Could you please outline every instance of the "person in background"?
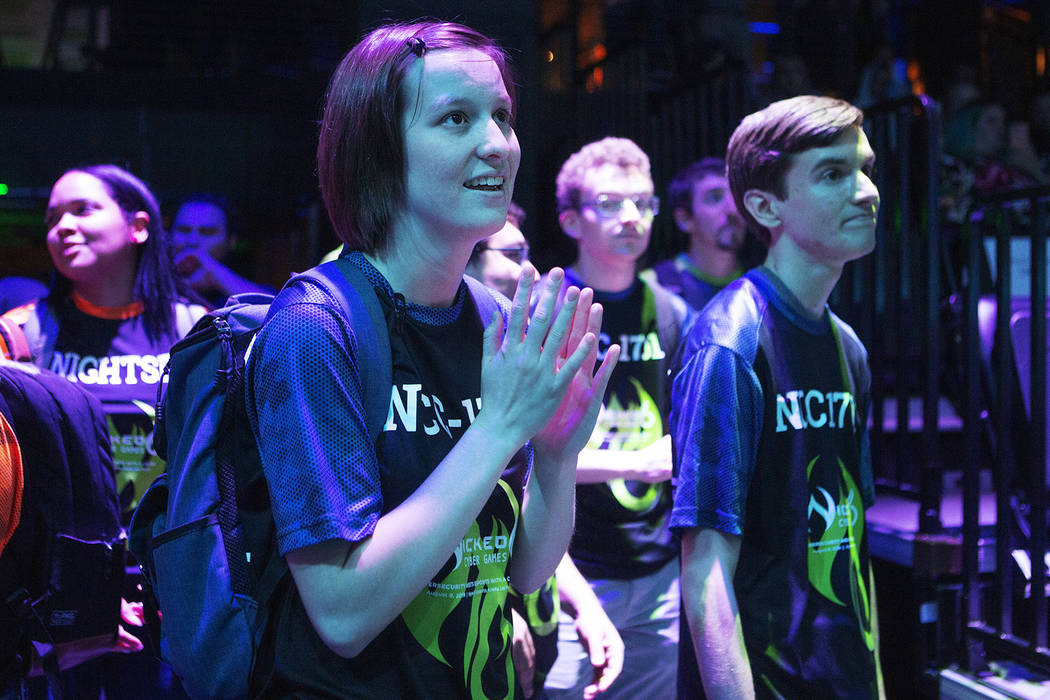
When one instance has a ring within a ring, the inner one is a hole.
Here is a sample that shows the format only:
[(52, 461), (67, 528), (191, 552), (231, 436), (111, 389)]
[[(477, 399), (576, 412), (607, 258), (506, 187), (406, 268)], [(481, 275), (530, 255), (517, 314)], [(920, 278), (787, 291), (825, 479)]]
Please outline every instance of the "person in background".
[(1032, 143), (1027, 122), (1008, 122), (1004, 106), (995, 100), (981, 100), (963, 107), (944, 125), (944, 154), (960, 159), (974, 173), (973, 190), (977, 193), (989, 193), (1008, 189), (1034, 186), (1044, 182), (1035, 148)]
[(1032, 101), (1029, 120), (1031, 141), (1034, 148), (1041, 172), (1045, 178), (1050, 176), (1050, 90), (1044, 88), (1038, 91)]
[(725, 174), (725, 162), (719, 158), (705, 158), (687, 166), (674, 175), (669, 187), (669, 201), (676, 227), (688, 237), (688, 249), (676, 257), (653, 265), (652, 273), (661, 285), (683, 298), (695, 311), (699, 311), (715, 294), (743, 272), (741, 258), (746, 238), (746, 228), (733, 200)]
[[(623, 662), (623, 642), (592, 590), (566, 553), (555, 574), (537, 591), (523, 596), (515, 593), (511, 598), (514, 633), (513, 659), (518, 678), (526, 698), (542, 697), (545, 679), (557, 656), (557, 621), (563, 603), (570, 610), (579, 636), (591, 657), (592, 665), (600, 671), (585, 696), (591, 696), (608, 688), (617, 677)], [(512, 296), (528, 253), (528, 245), (520, 229), (526, 213), (511, 201), (506, 225), (499, 231), (476, 245), (466, 268), (466, 273), (505, 295)]]
[[(577, 243), (578, 259), (564, 274), (575, 285), (591, 287), (605, 311), (600, 350), (617, 340), (624, 348), (603, 400), (603, 410), (577, 466), (577, 524), (568, 552), (581, 575), (578, 582), (589, 584), (624, 643), (623, 670), (605, 693), (605, 698), (671, 697), (676, 673), (679, 598), (677, 550), (666, 524), (670, 509), (671, 444), (666, 429), (665, 372), (690, 313), (685, 302), (657, 284), (638, 277), (637, 261), (647, 248), (654, 218), (659, 209), (647, 155), (630, 139), (610, 137), (586, 145), (564, 162), (556, 182), (560, 228)], [(550, 697), (577, 698), (594, 691), (594, 679), (604, 672), (593, 660), (605, 661), (579, 632), (579, 620), (564, 612), (559, 618), (559, 652), (544, 689)], [(574, 580), (558, 574), (559, 587)]]
[(892, 48), (887, 42), (877, 48), (875, 53), (862, 70), (856, 96), (852, 102), (859, 108), (866, 109), (890, 100), (912, 94), (912, 86), (907, 75), (907, 67), (904, 60), (894, 56)]
[(521, 229), (525, 216), (524, 211), (512, 201), (509, 206), (507, 219), (503, 228), (475, 245), (467, 265), (466, 273), (491, 288), (501, 293), (509, 299), (513, 297), (521, 271), (521, 266), (528, 258), (529, 246)]
[[(53, 184), (46, 212), (46, 244), (54, 266), (53, 281), (46, 297), (6, 312), (0, 323), (0, 351), (10, 359), (28, 360), (87, 388), (102, 402), (107, 414), (120, 500), (127, 515), (147, 487), (164, 469), (164, 462), (152, 451), (153, 408), (170, 348), (205, 312), (204, 307), (186, 301), (192, 293), (174, 271), (168, 239), (155, 198), (142, 181), (116, 165), (96, 165), (68, 170)], [(11, 336), (25, 337), (28, 353), (17, 353)]]
[[(52, 185), (45, 215), (46, 244), (55, 269), (47, 296), (0, 316), (0, 351), (6, 358), (29, 361), (83, 387), (100, 401), (105, 411), (122, 520), (126, 524), (141, 495), (166, 466), (152, 448), (154, 406), (170, 349), (207, 310), (188, 301), (193, 292), (175, 272), (167, 231), (163, 228), (156, 198), (139, 178), (116, 165), (103, 164), (69, 169)], [(181, 691), (165, 663), (144, 655), (101, 659), (94, 666), (77, 668), (77, 675), (97, 674), (95, 680), (109, 697), (125, 697), (148, 686), (151, 696), (162, 698)], [(129, 600), (136, 600), (133, 584), (124, 589)]]
[(671, 423), (675, 444), (675, 493), (670, 525), (678, 532), (681, 546), (683, 615), (679, 673), (679, 698), (884, 698), (878, 655), (878, 625), (865, 516), (875, 497), (867, 430), (871, 378), (866, 350), (851, 328), (831, 312), (826, 303), (845, 265), (874, 249), (879, 193), (872, 179), (875, 156), (861, 127), (864, 113), (847, 102), (827, 97), (802, 96), (778, 102), (743, 119), (732, 135), (726, 156), (732, 195), (754, 234), (769, 247), (765, 264), (748, 272), (713, 298), (692, 325), (676, 361), (671, 400)]
[(252, 282), (236, 272), (227, 264), (242, 234), (239, 212), (227, 198), (211, 194), (202, 193), (190, 196), (180, 204), (173, 219), (172, 230), (172, 242), (177, 270), (195, 291), (213, 307), (223, 306), (229, 297), (235, 294), (247, 292), (274, 293), (272, 288)]
[(939, 198), (942, 220), (946, 225), (947, 244), (954, 258), (960, 254), (955, 250), (961, 240), (961, 231), (975, 196), (1008, 190), (1036, 186), (1047, 181), (1041, 170), (1040, 161), (1026, 122), (1008, 124), (1006, 111), (1000, 103), (993, 100), (979, 100), (960, 108), (946, 120), (943, 133), (943, 148), (939, 172)]

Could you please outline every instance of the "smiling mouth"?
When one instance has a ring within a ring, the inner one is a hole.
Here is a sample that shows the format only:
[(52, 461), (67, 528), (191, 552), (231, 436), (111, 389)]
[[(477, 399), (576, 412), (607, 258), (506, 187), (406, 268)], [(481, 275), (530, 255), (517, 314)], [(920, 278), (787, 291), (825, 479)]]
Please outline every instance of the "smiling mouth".
[(502, 191), (504, 180), (504, 176), (482, 176), (467, 181), (463, 184), (467, 189), (493, 192)]

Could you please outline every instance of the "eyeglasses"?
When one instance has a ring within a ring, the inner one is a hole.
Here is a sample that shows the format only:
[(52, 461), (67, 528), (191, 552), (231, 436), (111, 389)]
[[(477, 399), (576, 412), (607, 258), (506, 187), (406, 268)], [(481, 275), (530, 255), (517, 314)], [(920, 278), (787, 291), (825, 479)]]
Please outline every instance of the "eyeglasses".
[(659, 197), (652, 195), (635, 195), (627, 198), (621, 195), (603, 193), (595, 196), (593, 200), (581, 202), (582, 206), (590, 206), (601, 218), (611, 218), (619, 216), (626, 201), (631, 201), (641, 216), (656, 216), (659, 212)]
[(479, 254), (485, 251), (491, 251), (500, 253), (510, 260), (520, 265), (524, 263), (528, 258), (529, 248), (528, 244), (522, 244), (519, 246), (503, 248), (497, 248), (488, 246), (486, 241), (481, 241), (476, 246), (475, 251)]

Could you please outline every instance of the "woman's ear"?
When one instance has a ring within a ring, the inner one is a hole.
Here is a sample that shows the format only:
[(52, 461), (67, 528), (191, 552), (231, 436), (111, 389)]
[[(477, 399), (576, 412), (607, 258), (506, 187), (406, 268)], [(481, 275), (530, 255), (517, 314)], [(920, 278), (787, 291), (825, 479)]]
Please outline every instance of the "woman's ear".
[(564, 233), (574, 239), (579, 239), (579, 212), (574, 209), (568, 209), (561, 212), (558, 217), (559, 222)]
[(781, 200), (767, 190), (751, 189), (745, 192), (743, 198), (744, 207), (759, 224), (772, 231), (782, 223), (778, 213)]
[(131, 223), (132, 230), (131, 237), (132, 242), (139, 244), (145, 243), (148, 239), (149, 235), (148, 227), (150, 219), (149, 214), (144, 211), (138, 211), (133, 215)]

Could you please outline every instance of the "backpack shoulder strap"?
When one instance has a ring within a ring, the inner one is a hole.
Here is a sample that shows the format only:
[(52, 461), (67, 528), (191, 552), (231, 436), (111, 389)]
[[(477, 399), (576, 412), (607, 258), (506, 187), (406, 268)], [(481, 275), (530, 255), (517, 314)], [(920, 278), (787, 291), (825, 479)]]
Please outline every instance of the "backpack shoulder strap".
[(385, 316), (372, 284), (361, 270), (343, 256), (311, 269), (292, 278), (289, 283), (300, 279), (309, 281), (325, 292), (347, 320), (357, 339), (358, 357), (366, 419), (370, 436), (374, 439), (381, 433), (389, 412), (392, 377), (392, 365), (389, 336)]

